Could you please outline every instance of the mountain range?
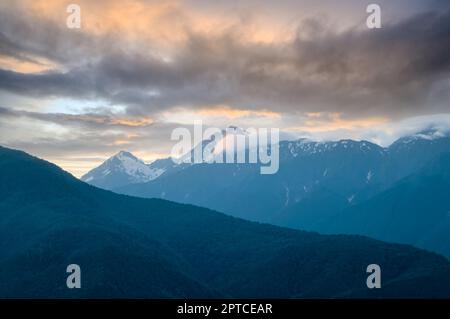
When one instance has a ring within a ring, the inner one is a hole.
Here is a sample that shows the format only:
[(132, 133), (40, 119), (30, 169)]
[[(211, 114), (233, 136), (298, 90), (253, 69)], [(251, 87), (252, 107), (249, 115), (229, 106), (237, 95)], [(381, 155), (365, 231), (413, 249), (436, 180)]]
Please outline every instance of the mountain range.
[[(429, 165), (442, 166), (435, 170), (437, 184), (422, 186), (433, 195), (439, 195), (434, 189), (440, 190), (445, 194), (450, 193), (450, 189), (445, 179), (439, 179), (439, 172), (447, 169), (450, 164), (444, 155), (450, 151), (450, 136), (433, 129), (401, 138), (388, 147), (382, 147), (367, 141), (344, 140), (328, 142), (317, 142), (304, 139), (280, 142), (280, 169), (276, 175), (261, 175), (257, 164), (212, 164), (204, 163), (179, 167), (175, 164), (169, 170), (148, 182), (140, 182), (118, 186), (111, 185), (107, 188), (119, 193), (148, 198), (160, 198), (214, 209), (236, 217), (299, 229), (331, 234), (358, 234), (395, 242), (411, 244), (438, 252), (450, 257), (450, 239), (446, 234), (450, 233), (449, 220), (449, 200), (444, 196), (428, 199), (428, 205), (421, 204), (423, 197), (419, 190), (391, 199), (389, 208), (385, 199), (389, 194), (399, 192), (399, 188), (410, 189), (414, 180), (428, 180), (424, 173)], [(372, 228), (370, 220), (380, 220), (379, 225)], [(395, 221), (392, 210), (396, 210), (396, 216), (403, 216)], [(368, 218), (358, 218), (365, 213)], [(401, 200), (410, 202), (406, 206)]]
[[(355, 298), (363, 297), (418, 298), (450, 297), (450, 262), (444, 257), (406, 245), (390, 244), (360, 236), (338, 235), (324, 235), (247, 221), (204, 208), (156, 199), (144, 199), (117, 194), (88, 185), (50, 163), (22, 152), (0, 147), (0, 297), (5, 298), (213, 298), (223, 297), (256, 298)], [(366, 267), (373, 263), (380, 264), (382, 271), (382, 289), (368, 289), (366, 285)], [(66, 266), (74, 263), (81, 266), (82, 289), (67, 289), (66, 284)]]

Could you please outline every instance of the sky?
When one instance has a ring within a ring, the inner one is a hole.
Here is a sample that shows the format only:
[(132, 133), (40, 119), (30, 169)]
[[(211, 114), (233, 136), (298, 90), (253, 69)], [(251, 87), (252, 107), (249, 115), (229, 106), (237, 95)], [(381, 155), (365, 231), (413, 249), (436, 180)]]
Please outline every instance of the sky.
[[(278, 128), (291, 138), (306, 137), (317, 140), (364, 139), (386, 146), (399, 137), (432, 127), (444, 130), (450, 129), (450, 1), (384, 0), (344, 0), (340, 1), (322, 0), (248, 0), (244, 1), (176, 0), (159, 1), (149, 0), (70, 0), (1, 0), (0, 5), (0, 145), (23, 150), (55, 163), (78, 177), (120, 150), (127, 150), (148, 162), (169, 155), (174, 142), (169, 138), (173, 129), (190, 125), (200, 119), (207, 126), (222, 128), (229, 126)], [(381, 8), (381, 29), (368, 29), (366, 6), (376, 2)], [(81, 29), (67, 28), (67, 5), (77, 3), (81, 9)]]

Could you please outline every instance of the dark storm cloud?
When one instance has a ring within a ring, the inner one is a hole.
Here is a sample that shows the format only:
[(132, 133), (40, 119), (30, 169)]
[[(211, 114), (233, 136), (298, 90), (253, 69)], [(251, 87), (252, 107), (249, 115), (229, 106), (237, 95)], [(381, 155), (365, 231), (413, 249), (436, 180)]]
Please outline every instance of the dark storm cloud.
[[(319, 20), (308, 20), (298, 27), (298, 35), (292, 41), (267, 44), (243, 41), (238, 25), (215, 36), (189, 33), (188, 39), (168, 61), (150, 52), (137, 52), (121, 46), (120, 41), (112, 48), (110, 39), (101, 40), (82, 35), (67, 39), (67, 32), (57, 28), (42, 43), (29, 36), (25, 42), (17, 43), (14, 31), (19, 30), (20, 35), (32, 30), (17, 21), (15, 28), (3, 29), (0, 38), (0, 50), (17, 56), (33, 53), (71, 66), (68, 70), (29, 74), (0, 70), (0, 89), (37, 97), (56, 96), (82, 98), (104, 98), (114, 104), (125, 104), (130, 115), (145, 115), (178, 106), (194, 108), (223, 104), (238, 108), (255, 109), (262, 108), (280, 112), (340, 112), (345, 116), (372, 116), (401, 117), (449, 110), (447, 104), (450, 74), (450, 11), (430, 11), (396, 23), (386, 24), (379, 30), (357, 28), (338, 33)], [(14, 23), (14, 15), (9, 15), (7, 23)]]
[(25, 74), (7, 70), (0, 70), (0, 87), (5, 90), (16, 93), (32, 96), (59, 96), (76, 97), (81, 98), (95, 95), (97, 91), (94, 83), (91, 77), (92, 73), (75, 70), (66, 73), (62, 73), (54, 71), (41, 73), (29, 74)]
[(58, 23), (28, 14), (27, 8), (22, 6), (18, 2), (16, 5), (12, 2), (8, 9), (0, 8), (0, 53), (20, 60), (36, 62), (36, 58), (44, 58), (63, 65), (73, 65), (82, 61), (89, 60), (93, 54), (114, 45), (115, 39), (114, 35), (109, 35), (106, 37), (97, 37), (75, 30), (69, 30), (64, 23)]

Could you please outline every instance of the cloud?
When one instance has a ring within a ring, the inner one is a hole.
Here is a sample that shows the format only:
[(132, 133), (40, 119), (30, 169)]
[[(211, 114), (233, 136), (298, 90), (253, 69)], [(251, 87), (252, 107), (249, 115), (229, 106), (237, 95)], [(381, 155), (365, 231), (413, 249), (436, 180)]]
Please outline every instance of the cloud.
[(335, 132), (338, 130), (347, 130), (358, 131), (390, 122), (387, 118), (379, 117), (369, 117), (358, 119), (343, 119), (340, 113), (328, 113), (316, 112), (314, 113), (307, 113), (302, 119), (301, 126), (287, 128), (292, 131), (308, 132), (312, 133), (317, 132)]
[(384, 147), (387, 147), (400, 138), (416, 134), (420, 132), (431, 130), (435, 131), (437, 135), (446, 136), (450, 135), (450, 113), (411, 117), (406, 119), (395, 121), (385, 119), (369, 118), (361, 120), (343, 120), (337, 115), (330, 116), (336, 119), (329, 122), (325, 119), (328, 115), (320, 114), (313, 116), (314, 121), (312, 126), (308, 125), (300, 127), (290, 127), (291, 132), (295, 134), (296, 138), (301, 137), (319, 141), (333, 141), (341, 139), (366, 140), (377, 144)]
[(273, 119), (276, 118), (280, 118), (280, 114), (275, 112), (262, 109), (263, 110), (252, 110), (238, 109), (234, 109), (228, 106), (219, 106), (221, 105), (209, 108), (200, 109), (198, 113), (200, 116), (211, 117), (217, 117), (226, 118), (232, 120), (242, 118), (254, 117), (259, 118), (263, 117), (264, 118), (269, 118)]
[(101, 114), (76, 114), (44, 113), (16, 110), (0, 107), (0, 133), (1, 139), (0, 144), (7, 147), (16, 148), (44, 158), (61, 166), (78, 176), (82, 175), (95, 166), (99, 164), (113, 154), (123, 149), (139, 154), (144, 159), (148, 161), (168, 155), (171, 147), (170, 134), (177, 125), (171, 124), (153, 123), (151, 119), (139, 118), (130, 118), (113, 114), (109, 115)]
[(154, 123), (153, 119), (146, 117), (133, 118), (124, 116), (120, 116), (112, 114), (98, 114), (94, 113), (78, 114), (50, 113), (31, 112), (19, 110), (12, 110), (4, 107), (0, 107), (0, 114), (4, 117), (25, 117), (37, 120), (50, 122), (62, 125), (71, 125), (75, 124), (79, 125), (95, 127), (96, 129), (112, 127), (116, 126), (119, 127), (131, 128), (138, 127), (146, 127)]
[[(170, 57), (120, 47), (120, 42), (113, 48), (109, 39), (96, 40), (94, 48), (90, 50), (93, 35), (82, 34), (79, 48), (71, 50), (63, 39), (67, 31), (50, 32), (50, 38), (55, 37), (55, 43), (44, 49), (31, 39), (21, 52), (30, 52), (61, 62), (65, 61), (63, 52), (71, 52), (71, 59), (80, 54), (79, 65), (73, 66), (74, 62), (67, 63), (70, 69), (28, 74), (0, 69), (0, 89), (37, 97), (56, 96), (86, 98), (104, 98), (113, 103), (126, 104), (131, 115), (149, 114), (181, 106), (200, 109), (210, 105), (225, 104), (237, 109), (268, 109), (275, 112), (338, 112), (348, 116), (375, 116), (402, 117), (446, 110), (450, 77), (450, 56), (447, 51), (450, 46), (450, 11), (423, 13), (403, 21), (383, 26), (382, 30), (352, 29), (337, 33), (321, 21), (308, 20), (298, 27), (298, 35), (287, 42), (259, 43), (246, 41), (241, 35), (239, 24), (216, 34), (187, 33), (187, 38)], [(3, 47), (11, 48), (11, 34), (0, 38)], [(91, 53), (90, 59), (82, 58)]]

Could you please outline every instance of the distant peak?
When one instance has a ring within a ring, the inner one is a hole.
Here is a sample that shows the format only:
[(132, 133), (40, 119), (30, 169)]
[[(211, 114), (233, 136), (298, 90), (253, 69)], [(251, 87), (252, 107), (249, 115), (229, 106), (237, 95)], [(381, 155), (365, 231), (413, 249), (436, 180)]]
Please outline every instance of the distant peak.
[(423, 130), (413, 134), (405, 136), (396, 141), (394, 144), (406, 144), (419, 140), (434, 140), (442, 138), (447, 137), (449, 136), (449, 132), (444, 130), (441, 130), (437, 128), (430, 128)]
[(423, 130), (415, 134), (415, 136), (421, 137), (427, 139), (433, 139), (445, 137), (448, 135), (448, 132), (445, 132), (440, 130), (436, 128), (428, 128), (430, 129)]
[(127, 151), (122, 150), (118, 152), (117, 155), (120, 155), (131, 156), (129, 155), (133, 156), (132, 153), (131, 153)]
[(232, 125), (230, 125), (224, 130), (225, 132), (225, 134), (233, 134), (244, 135), (248, 135), (248, 132), (244, 129), (240, 127)]
[(126, 151), (120, 151), (108, 159), (107, 162), (111, 162), (118, 161), (122, 163), (128, 162), (126, 163), (133, 162), (138, 162), (144, 164), (144, 162), (140, 159), (135, 156), (130, 152)]
[(121, 150), (122, 151), (120, 151), (115, 155), (113, 157), (121, 158), (122, 157), (126, 157), (134, 159), (136, 159), (138, 158), (131, 153), (130, 152)]

